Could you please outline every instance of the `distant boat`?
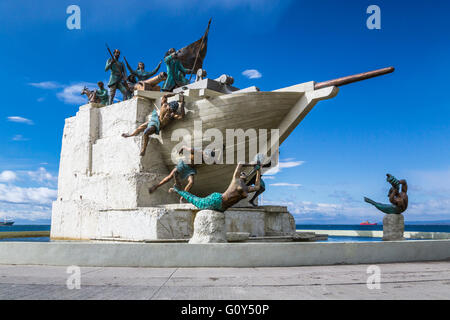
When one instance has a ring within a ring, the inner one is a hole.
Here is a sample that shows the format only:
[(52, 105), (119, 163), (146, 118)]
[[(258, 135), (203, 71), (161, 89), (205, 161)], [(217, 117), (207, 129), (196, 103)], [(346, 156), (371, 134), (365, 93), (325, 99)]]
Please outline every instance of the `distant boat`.
[(372, 223), (368, 221), (363, 221), (365, 222), (361, 222), (360, 225), (377, 225), (377, 223)]
[(6, 218), (2, 221), (0, 221), (0, 226), (11, 226), (15, 223), (14, 222), (12, 219), (8, 219)]

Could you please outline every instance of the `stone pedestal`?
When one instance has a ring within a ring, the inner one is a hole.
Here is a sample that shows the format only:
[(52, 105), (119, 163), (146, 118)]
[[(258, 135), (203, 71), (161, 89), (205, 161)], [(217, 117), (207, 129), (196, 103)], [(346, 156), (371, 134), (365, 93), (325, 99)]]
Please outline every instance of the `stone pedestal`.
[(403, 233), (404, 235), (404, 216), (401, 214), (386, 214), (383, 219), (383, 236), (382, 240), (387, 241), (404, 240)]
[[(191, 204), (172, 204), (149, 207), (119, 208), (107, 208), (88, 200), (62, 201), (58, 200), (53, 203), (51, 234), (51, 240), (83, 240), (113, 238), (124, 241), (140, 241), (166, 239), (189, 239), (193, 236), (194, 218), (199, 210)], [(225, 213), (225, 231), (232, 233), (245, 233), (255, 237), (289, 235), (295, 232), (295, 222), (293, 216), (287, 211), (286, 207), (278, 206), (261, 206), (257, 208), (229, 208)]]
[(193, 244), (206, 243), (222, 243), (227, 242), (226, 235), (225, 214), (221, 212), (210, 210), (203, 210), (198, 212), (195, 218), (194, 223), (194, 233), (189, 243)]

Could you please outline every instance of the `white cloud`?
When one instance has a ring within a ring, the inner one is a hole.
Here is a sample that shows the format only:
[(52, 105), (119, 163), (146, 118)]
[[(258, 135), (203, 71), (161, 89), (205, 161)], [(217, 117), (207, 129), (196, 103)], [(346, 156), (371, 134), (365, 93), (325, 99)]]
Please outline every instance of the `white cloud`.
[(41, 183), (56, 182), (57, 178), (47, 171), (44, 167), (40, 167), (38, 170), (34, 171), (27, 171), (28, 176), (34, 181), (40, 182)]
[(0, 173), (0, 182), (11, 182), (17, 179), (17, 175), (12, 171), (6, 170)]
[[(57, 195), (56, 184), (58, 178), (54, 176), (43, 167), (41, 167), (34, 171), (4, 171), (0, 173), (0, 182), (7, 182), (5, 183), (0, 183), (0, 217), (11, 217), (15, 219), (19, 219), (31, 221), (46, 219), (50, 219), (51, 215), (51, 203), (56, 199)], [(10, 184), (14, 181), (27, 183), (26, 187)]]
[(282, 168), (290, 168), (302, 165), (305, 162), (303, 161), (289, 161), (285, 162), (281, 161), (279, 163), (279, 167)]
[(14, 141), (28, 141), (29, 139), (22, 136), (23, 135), (17, 134), (19, 135), (15, 135), (12, 139)]
[(2, 203), (0, 211), (0, 219), (7, 218), (11, 218), (15, 220), (20, 219), (31, 221), (46, 219), (51, 219), (51, 207), (48, 205), (24, 204), (8, 203)]
[(33, 204), (50, 205), (52, 201), (56, 199), (57, 194), (56, 190), (45, 187), (31, 188), (25, 188), (14, 186), (8, 186), (4, 184), (0, 184), (0, 202), (16, 203), (29, 204)]
[(268, 171), (263, 174), (268, 175), (274, 175), (280, 172), (284, 168), (291, 168), (299, 166), (305, 163), (305, 161), (280, 161), (277, 166), (274, 167), (269, 169)]
[(254, 69), (248, 69), (244, 71), (243, 70), (242, 75), (243, 75), (250, 79), (257, 79), (262, 77), (262, 75), (258, 70)]
[(63, 85), (58, 83), (59, 82), (51, 81), (45, 81), (43, 82), (33, 83), (29, 83), (31, 86), (42, 89), (56, 89), (64, 87)]
[(295, 184), (291, 183), (279, 182), (281, 183), (276, 183), (270, 184), (270, 186), (274, 186), (287, 187), (301, 187), (301, 184)]
[[(67, 104), (84, 104), (88, 102), (85, 96), (81, 96), (81, 92), (84, 86), (91, 87), (95, 87), (98, 85), (94, 83), (85, 82), (81, 82), (69, 85), (61, 84), (57, 82), (53, 81), (47, 81), (43, 82), (35, 83), (30, 83), (30, 85), (41, 89), (52, 90), (59, 89), (63, 90), (56, 93), (57, 98)], [(45, 98), (39, 98), (38, 101), (41, 102)]]
[(95, 87), (96, 85), (97, 84), (89, 83), (76, 83), (78, 84), (68, 85), (70, 86), (65, 86), (62, 92), (57, 92), (56, 96), (65, 103), (68, 104), (84, 104), (88, 102), (85, 96), (81, 96), (81, 92), (84, 87), (84, 86), (91, 87)]
[(10, 116), (6, 118), (11, 122), (24, 123), (29, 125), (33, 125), (35, 123), (32, 120), (18, 116)]
[(25, 181), (29, 183), (32, 182), (37, 182), (37, 185), (44, 186), (56, 186), (57, 180), (57, 176), (55, 176), (51, 173), (47, 171), (44, 167), (40, 167), (34, 171), (27, 171), (19, 170), (15, 172), (14, 171), (6, 170), (0, 173), (0, 182), (10, 182), (18, 180), (19, 181)]

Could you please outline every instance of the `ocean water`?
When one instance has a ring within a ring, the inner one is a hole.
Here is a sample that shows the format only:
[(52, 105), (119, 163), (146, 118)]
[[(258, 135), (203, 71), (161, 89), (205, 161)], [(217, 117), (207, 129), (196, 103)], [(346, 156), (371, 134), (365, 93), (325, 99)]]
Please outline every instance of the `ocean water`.
[[(384, 230), (382, 224), (374, 225), (361, 225), (339, 224), (297, 224), (296, 229), (324, 230), (355, 230), (380, 231)], [(422, 225), (412, 225), (405, 224), (405, 231), (426, 232), (443, 232), (450, 233), (450, 224)]]
[[(50, 231), (50, 225), (13, 225), (11, 226), (0, 226), (0, 233), (3, 232), (30, 231)], [(4, 239), (0, 238), (0, 242), (5, 241), (3, 242), (11, 241), (15, 241), (42, 242), (49, 242), (51, 238), (47, 237), (30, 237), (28, 238), (8, 238)]]
[[(325, 230), (367, 230), (369, 231), (382, 230), (382, 225), (369, 226), (332, 224), (297, 224), (295, 229)], [(450, 233), (450, 225), (405, 225), (405, 231), (432, 232), (446, 232)], [(50, 225), (15, 225), (11, 226), (0, 226), (0, 232), (29, 231), (50, 231)], [(329, 235), (328, 240), (318, 241), (321, 242), (346, 242), (377, 241), (381, 241), (381, 238), (371, 237), (331, 236)], [(49, 237), (31, 237), (29, 238), (22, 238), (0, 239), (0, 241), (21, 241), (44, 242), (48, 242), (50, 241)]]
[(0, 239), (0, 242), (8, 242), (12, 241), (17, 242), (50, 242), (50, 238), (48, 237), (31, 237), (27, 238), (10, 238)]
[(0, 226), (0, 232), (5, 232), (24, 231), (50, 231), (50, 225), (13, 225), (11, 226)]

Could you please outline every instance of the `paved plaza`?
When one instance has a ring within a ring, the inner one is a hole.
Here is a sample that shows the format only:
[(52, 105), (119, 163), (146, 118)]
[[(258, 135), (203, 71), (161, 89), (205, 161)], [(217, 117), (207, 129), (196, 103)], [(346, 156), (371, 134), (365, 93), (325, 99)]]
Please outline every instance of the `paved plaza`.
[[(82, 273), (79, 279), (80, 288), (69, 289), (67, 283), (73, 287), (76, 282), (72, 282), (74, 271), (60, 266), (34, 266), (0, 265), (0, 299), (196, 299), (237, 299), (372, 299), (450, 299), (450, 261), (437, 262), (405, 263), (380, 264), (370, 268), (371, 265), (349, 265), (259, 268), (133, 268), (111, 267), (83, 267), (78, 270)], [(376, 288), (376, 273), (378, 269), (380, 277), (379, 289)], [(369, 290), (367, 282), (370, 276), (369, 282), (374, 288)]]

